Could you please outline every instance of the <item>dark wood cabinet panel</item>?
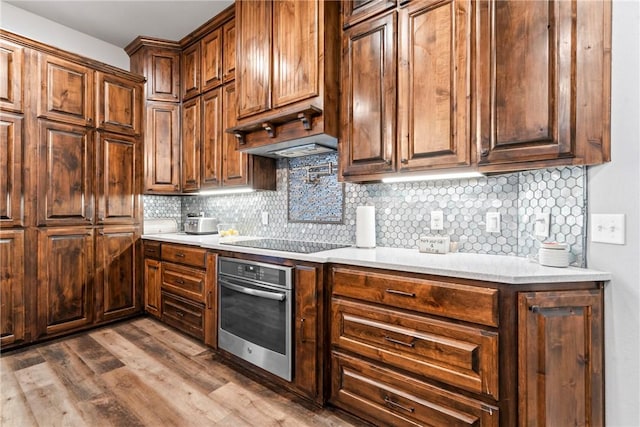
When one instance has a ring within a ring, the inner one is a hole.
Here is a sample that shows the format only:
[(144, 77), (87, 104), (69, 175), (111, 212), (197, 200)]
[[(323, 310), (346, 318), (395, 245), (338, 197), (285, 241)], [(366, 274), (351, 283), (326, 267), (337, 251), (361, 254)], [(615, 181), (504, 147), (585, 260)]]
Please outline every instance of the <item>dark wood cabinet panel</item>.
[(141, 267), (141, 241), (140, 230), (136, 227), (124, 226), (110, 226), (98, 230), (96, 238), (96, 268), (97, 272), (96, 307), (97, 321), (108, 321), (132, 315), (141, 311), (142, 284)]
[(138, 222), (141, 217), (140, 206), (140, 184), (139, 167), (141, 163), (139, 142), (135, 137), (99, 132), (96, 161), (97, 167), (97, 183), (96, 187), (97, 207), (97, 219), (99, 224), (132, 224)]
[(144, 263), (144, 291), (145, 311), (155, 317), (159, 318), (161, 314), (161, 262), (158, 260), (150, 258), (145, 258)]
[(322, 330), (318, 314), (322, 305), (318, 297), (318, 288), (322, 289), (322, 275), (318, 273), (319, 267), (296, 265), (295, 270), (295, 307), (294, 330), (295, 344), (294, 355), (295, 365), (294, 380), (295, 386), (304, 392), (308, 397), (316, 399), (320, 398), (321, 386), (321, 365), (323, 361), (319, 351), (323, 344), (319, 338)]
[(99, 72), (97, 73), (98, 97), (98, 127), (108, 131), (134, 135), (140, 134), (141, 130), (141, 125), (142, 85), (120, 77)]
[[(248, 155), (237, 150), (237, 141), (233, 135), (228, 133), (224, 132), (222, 136), (222, 182), (225, 187), (236, 186), (244, 186), (248, 185), (250, 181), (249, 170), (249, 155)], [(225, 130), (234, 126), (236, 122), (234, 113), (237, 101), (236, 94), (236, 86), (233, 82), (223, 86), (223, 94), (222, 125)], [(258, 178), (256, 180), (254, 188), (262, 188)]]
[(181, 147), (182, 155), (181, 186), (183, 192), (196, 191), (200, 189), (200, 169), (201, 165), (200, 160), (201, 132), (201, 98), (194, 98), (182, 104), (182, 136)]
[(162, 49), (150, 49), (147, 55), (146, 71), (139, 71), (147, 77), (147, 90), (146, 99), (154, 101), (180, 102), (180, 55), (179, 51)]
[(23, 230), (0, 230), (0, 301), (1, 305), (0, 314), (0, 345), (4, 348), (20, 343), (25, 340), (26, 316), (26, 299), (24, 258), (25, 254), (25, 239)]
[(583, 291), (521, 293), (518, 298), (519, 400), (520, 425), (588, 425), (599, 426), (604, 424), (603, 353), (603, 321), (602, 290)]
[(37, 163), (37, 217), (38, 225), (70, 225), (93, 224), (94, 206), (93, 177), (95, 173), (93, 156), (94, 140), (94, 131), (81, 126), (39, 120), (39, 133)]
[(173, 294), (179, 295), (185, 298), (201, 303), (205, 301), (206, 288), (205, 284), (206, 280), (206, 274), (204, 270), (185, 266), (164, 261), (162, 271), (162, 289)]
[(223, 35), (222, 28), (218, 28), (200, 40), (201, 58), (201, 66), (200, 70), (201, 76), (201, 90), (203, 93), (222, 84), (223, 80)]
[(271, 109), (271, 61), (272, 55), (271, 51), (272, 25), (272, 1), (238, 1), (236, 4), (237, 46), (236, 58), (238, 58), (236, 80), (238, 85), (237, 102), (237, 118), (243, 118)]
[(185, 100), (193, 97), (199, 94), (201, 90), (201, 73), (200, 69), (201, 65), (201, 51), (200, 44), (196, 43), (182, 51), (181, 60), (181, 75), (182, 97)]
[(380, 13), (396, 6), (396, 1), (392, 0), (348, 0), (342, 2), (343, 27), (347, 27), (372, 17)]
[(22, 226), (24, 223), (24, 216), (22, 200), (23, 196), (23, 116), (2, 112), (0, 112), (0, 227)]
[[(202, 132), (201, 159), (201, 167), (200, 184), (202, 189), (209, 188), (216, 188), (222, 184), (222, 171), (223, 163), (222, 154), (223, 138), (225, 137), (223, 121), (224, 108), (223, 97), (223, 88), (218, 88), (202, 95)], [(231, 114), (235, 116), (235, 112), (231, 110)]]
[(199, 268), (206, 268), (206, 250), (202, 248), (176, 244), (162, 244), (162, 260), (177, 263), (183, 264)]
[(470, 87), (472, 3), (468, 0), (453, 0), (435, 3), (429, 0), (410, 2), (406, 7), (399, 9), (398, 105), (397, 109), (399, 133), (398, 142), (398, 167), (399, 171), (422, 170), (437, 168), (467, 166), (471, 165), (470, 116)]
[(37, 322), (38, 336), (42, 337), (71, 331), (92, 324), (94, 316), (94, 289), (95, 275), (94, 252), (94, 232), (92, 228), (82, 227), (67, 227), (63, 228), (43, 228), (38, 230), (38, 255)]
[(236, 61), (236, 43), (235, 18), (223, 25), (222, 29), (223, 35), (223, 82), (226, 83), (235, 79)]
[(396, 38), (397, 14), (393, 12), (382, 17), (361, 23), (346, 30), (343, 35), (342, 88), (342, 122), (341, 172), (343, 176), (374, 174), (395, 171), (396, 114)]
[(161, 102), (148, 102), (146, 112), (146, 127), (144, 149), (145, 176), (144, 193), (174, 193), (180, 191), (181, 178), (180, 157), (180, 104)]
[(2, 40), (0, 42), (0, 107), (4, 110), (16, 112), (23, 112), (23, 99), (24, 77), (24, 50), (21, 46)]
[(85, 126), (94, 126), (94, 71), (85, 66), (50, 55), (40, 53), (39, 57), (40, 67), (40, 94), (37, 111), (39, 117), (46, 117), (67, 123)]

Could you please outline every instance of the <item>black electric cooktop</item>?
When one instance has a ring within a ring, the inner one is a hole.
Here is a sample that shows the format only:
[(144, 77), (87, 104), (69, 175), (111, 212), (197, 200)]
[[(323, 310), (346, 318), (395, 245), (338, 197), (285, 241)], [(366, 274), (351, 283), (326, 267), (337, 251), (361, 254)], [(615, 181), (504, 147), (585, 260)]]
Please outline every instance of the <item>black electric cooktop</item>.
[(264, 249), (300, 253), (313, 253), (332, 249), (336, 249), (351, 246), (347, 244), (339, 244), (319, 242), (310, 242), (278, 239), (266, 238), (264, 239), (247, 240), (228, 242), (223, 243), (229, 245)]

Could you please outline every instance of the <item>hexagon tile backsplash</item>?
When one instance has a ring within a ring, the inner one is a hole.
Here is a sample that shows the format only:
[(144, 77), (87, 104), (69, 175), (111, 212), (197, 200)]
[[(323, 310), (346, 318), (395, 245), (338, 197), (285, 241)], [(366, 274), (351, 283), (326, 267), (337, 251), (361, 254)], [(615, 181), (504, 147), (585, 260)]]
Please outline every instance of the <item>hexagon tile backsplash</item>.
[[(582, 167), (568, 167), (530, 171), (469, 179), (385, 184), (344, 184), (344, 220), (342, 224), (329, 223), (289, 222), (288, 207), (298, 201), (288, 199), (288, 180), (290, 164), (287, 160), (278, 160), (277, 191), (221, 196), (181, 196), (180, 212), (176, 208), (175, 196), (144, 196), (145, 217), (185, 217), (188, 212), (203, 212), (220, 220), (235, 222), (242, 234), (269, 237), (314, 241), (329, 241), (354, 244), (356, 207), (360, 205), (376, 206), (376, 242), (378, 246), (409, 248), (416, 248), (420, 236), (424, 234), (449, 234), (452, 242), (458, 242), (459, 251), (466, 252), (533, 257), (540, 246), (540, 240), (532, 235), (536, 212), (549, 212), (551, 216), (550, 236), (547, 241), (567, 242), (573, 256), (572, 265), (585, 266), (586, 169)], [(500, 233), (485, 232), (485, 217), (487, 212), (499, 212), (501, 221)], [(444, 212), (444, 231), (429, 231), (431, 212), (438, 209)], [(318, 155), (318, 163), (337, 162), (337, 154)], [(262, 212), (269, 212), (269, 225), (261, 225)], [(314, 191), (311, 184), (308, 191)]]

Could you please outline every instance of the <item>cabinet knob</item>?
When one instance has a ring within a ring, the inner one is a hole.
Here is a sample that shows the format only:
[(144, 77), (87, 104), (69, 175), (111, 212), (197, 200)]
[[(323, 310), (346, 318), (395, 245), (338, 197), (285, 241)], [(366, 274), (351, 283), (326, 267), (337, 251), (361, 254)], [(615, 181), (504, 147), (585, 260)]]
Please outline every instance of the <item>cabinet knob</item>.
[(481, 152), (481, 156), (483, 157), (487, 157), (489, 154), (489, 150), (487, 149), (482, 149)]
[(401, 163), (404, 164), (408, 164), (408, 159), (404, 158), (402, 160), (401, 158)]

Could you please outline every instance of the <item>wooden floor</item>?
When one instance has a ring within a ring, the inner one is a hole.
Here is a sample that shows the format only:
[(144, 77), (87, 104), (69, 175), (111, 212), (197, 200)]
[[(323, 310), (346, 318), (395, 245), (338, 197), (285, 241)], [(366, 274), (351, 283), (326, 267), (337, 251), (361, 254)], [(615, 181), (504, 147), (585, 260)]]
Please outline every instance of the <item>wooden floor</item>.
[(36, 426), (154, 426), (354, 426), (363, 424), (329, 408), (319, 409), (293, 396), (273, 391), (238, 373), (218, 360), (214, 353), (201, 344), (149, 318), (141, 318), (5, 354), (0, 359), (0, 425), (21, 427)]

